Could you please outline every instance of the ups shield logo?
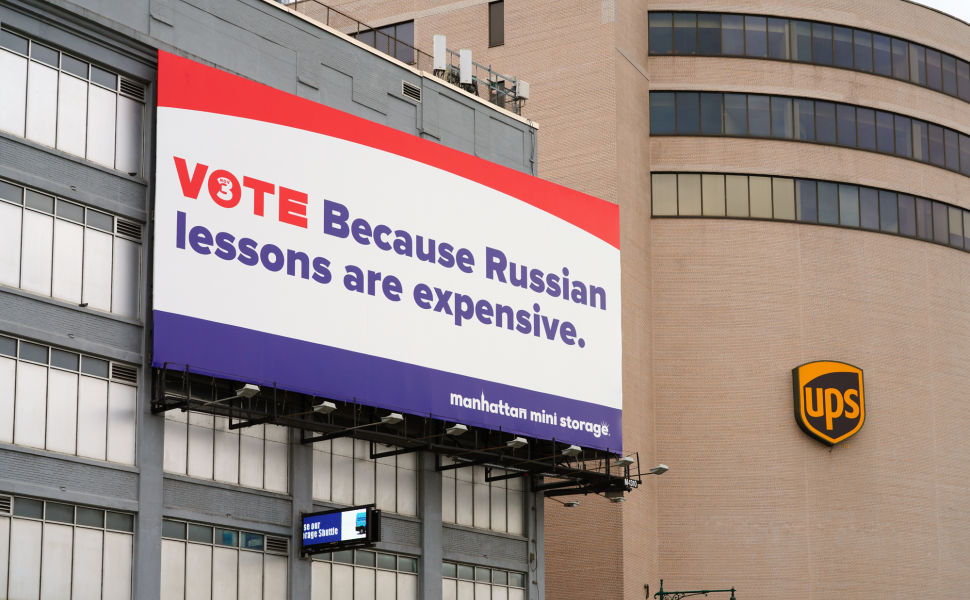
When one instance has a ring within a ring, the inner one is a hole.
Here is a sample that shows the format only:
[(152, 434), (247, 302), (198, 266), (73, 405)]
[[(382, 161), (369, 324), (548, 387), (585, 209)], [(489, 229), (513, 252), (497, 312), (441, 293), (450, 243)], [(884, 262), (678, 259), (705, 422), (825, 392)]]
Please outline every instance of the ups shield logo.
[(863, 375), (862, 369), (843, 363), (832, 361), (820, 361), (806, 364), (793, 369), (794, 412), (798, 425), (805, 433), (830, 446), (845, 440), (856, 433), (862, 428), (865, 418)]

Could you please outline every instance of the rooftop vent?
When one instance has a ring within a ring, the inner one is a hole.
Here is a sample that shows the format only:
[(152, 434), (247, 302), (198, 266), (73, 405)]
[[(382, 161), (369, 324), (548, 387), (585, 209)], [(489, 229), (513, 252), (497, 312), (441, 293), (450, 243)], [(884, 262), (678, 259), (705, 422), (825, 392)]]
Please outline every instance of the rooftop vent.
[(406, 97), (413, 99), (417, 102), (421, 102), (421, 88), (405, 81), (402, 81), (402, 94)]
[(289, 539), (285, 538), (280, 538), (267, 536), (265, 549), (267, 553), (282, 554), (288, 554)]
[(120, 81), (120, 89), (121, 93), (141, 102), (145, 102), (146, 87), (136, 82), (127, 79), (121, 76)]
[(111, 378), (117, 380), (132, 383), (137, 383), (137, 368), (127, 366), (116, 363), (112, 363)]

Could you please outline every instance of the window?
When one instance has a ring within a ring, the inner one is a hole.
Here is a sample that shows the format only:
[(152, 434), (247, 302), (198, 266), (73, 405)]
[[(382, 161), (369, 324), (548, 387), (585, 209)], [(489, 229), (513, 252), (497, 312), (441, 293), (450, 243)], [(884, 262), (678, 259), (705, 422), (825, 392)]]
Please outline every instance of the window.
[(13, 497), (12, 517), (0, 516), (0, 548), (4, 549), (0, 572), (12, 575), (5, 582), (7, 586), (1, 593), (10, 598), (109, 598), (126, 600), (131, 598), (132, 559), (134, 515), (22, 497)]
[(0, 441), (13, 444), (128, 465), (135, 465), (136, 405), (137, 388), (126, 383), (137, 378), (137, 370), (93, 357), (8, 337), (0, 336)]
[[(258, 425), (230, 431), (228, 418), (193, 412), (170, 410), (165, 413), (164, 470), (171, 473), (282, 493), (288, 493), (288, 428), (276, 425)], [(213, 400), (210, 389), (197, 385), (192, 388), (192, 396), (203, 401)]]
[[(487, 468), (483, 466), (474, 466), (442, 471), (442, 518), (443, 522), (520, 535), (524, 535), (524, 503), (523, 478), (517, 477), (490, 482), (486, 481)], [(494, 468), (489, 471), (492, 477), (503, 476), (506, 472)], [(449, 458), (441, 458), (443, 465), (453, 464)]]
[(751, 15), (708, 13), (666, 13), (650, 13), (650, 54), (696, 54), (708, 56), (725, 55), (812, 63), (877, 74), (934, 89), (970, 102), (970, 64), (955, 57), (907, 41), (844, 26)]
[(162, 527), (161, 598), (249, 598), (255, 600), (286, 600), (288, 593), (287, 589), (289, 540), (250, 532), (219, 528), (208, 525), (165, 519)]
[(374, 48), (407, 64), (414, 64), (416, 60), (414, 41), (414, 20), (390, 25), (376, 29), (362, 31), (352, 36), (365, 44)]
[(493, 600), (525, 600), (525, 591), (526, 573), (444, 562), (442, 566), (443, 586), (443, 600), (476, 600), (481, 598)]
[(342, 599), (367, 600), (418, 600), (418, 558), (407, 556), (367, 550), (346, 550), (312, 556), (312, 567), (311, 594), (314, 600), (338, 600)]
[(489, 47), (501, 46), (505, 44), (504, 23), (504, 0), (499, 0), (488, 3), (489, 19)]
[(677, 216), (747, 218), (793, 221), (863, 229), (918, 238), (970, 252), (970, 211), (949, 204), (878, 189), (834, 182), (751, 175), (738, 175), (682, 173), (653, 173), (652, 181), (653, 217), (673, 217)]
[(651, 135), (717, 135), (767, 137), (807, 141), (873, 150), (938, 166), (970, 176), (970, 136), (900, 115), (849, 105), (804, 99), (773, 96), (695, 92), (651, 92)]
[[(315, 500), (346, 505), (360, 505), (376, 503), (377, 508), (385, 511), (412, 516), (417, 516), (417, 454), (411, 453), (375, 459), (371, 459), (371, 442), (344, 437), (326, 441), (314, 443), (313, 464), (313, 496)], [(375, 454), (397, 449), (375, 443), (373, 450)]]
[(138, 175), (142, 173), (142, 157), (145, 90), (143, 86), (92, 64), (3, 29), (0, 33), (0, 129), (5, 131), (127, 173)]
[(141, 226), (93, 209), (8, 182), (0, 182), (0, 284), (69, 302), (138, 319), (141, 255)]

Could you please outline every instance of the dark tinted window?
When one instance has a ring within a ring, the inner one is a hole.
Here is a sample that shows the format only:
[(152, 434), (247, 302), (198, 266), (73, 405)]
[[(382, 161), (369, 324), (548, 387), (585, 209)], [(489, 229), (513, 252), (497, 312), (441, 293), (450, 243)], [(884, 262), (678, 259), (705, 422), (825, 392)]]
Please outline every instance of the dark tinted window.
[(84, 373), (95, 376), (104, 378), (108, 378), (108, 361), (97, 359), (87, 356), (83, 356), (82, 359), (81, 371)]
[(696, 54), (697, 50), (697, 37), (696, 14), (692, 13), (674, 13), (674, 54)]
[(826, 182), (818, 182), (818, 222), (829, 224), (839, 224), (839, 201), (838, 184)]
[(92, 227), (109, 232), (113, 232), (113, 218), (106, 214), (95, 211), (89, 209), (87, 212), (87, 224)]
[(945, 146), (946, 168), (956, 171), (960, 171), (960, 164), (958, 134), (952, 130), (945, 130)]
[(46, 506), (46, 519), (50, 521), (54, 521), (66, 523), (74, 523), (74, 506), (48, 502)]
[(939, 166), (945, 166), (946, 162), (945, 157), (945, 149), (944, 132), (943, 128), (932, 124), (928, 124), (929, 136), (929, 150), (930, 162)]
[(58, 62), (59, 54), (57, 51), (37, 43), (33, 42), (31, 45), (31, 57), (38, 61), (45, 63), (56, 68), (59, 66)]
[(677, 133), (682, 134), (696, 134), (700, 132), (699, 93), (680, 92), (676, 94), (676, 109)]
[(858, 30), (854, 30), (854, 49), (855, 69), (868, 72), (873, 72), (872, 35), (871, 33)]
[(725, 118), (725, 133), (729, 135), (747, 135), (748, 130), (747, 125), (747, 96), (742, 94), (724, 94)]
[(929, 146), (928, 127), (926, 122), (913, 120), (913, 157), (918, 160), (925, 162), (929, 162)]
[(700, 95), (701, 107), (701, 133), (711, 135), (719, 135), (723, 133), (723, 95), (716, 93), (703, 93)]
[(898, 155), (909, 158), (912, 157), (912, 123), (910, 119), (896, 114), (895, 119), (895, 150)]
[(792, 99), (780, 97), (771, 97), (771, 128), (773, 137), (789, 139), (793, 138), (793, 114)]
[(129, 514), (116, 513), (112, 512), (106, 512), (106, 528), (108, 529), (127, 532), (133, 532), (133, 515)]
[(932, 202), (922, 198), (916, 198), (916, 234), (918, 238), (930, 240), (933, 239), (932, 208)]
[(799, 180), (796, 180), (796, 212), (798, 221), (813, 222), (818, 222), (816, 190), (816, 182), (813, 180)]
[(926, 53), (927, 77), (927, 85), (931, 88), (942, 91), (942, 58), (941, 53), (927, 48)]
[(0, 336), (0, 355), (16, 357), (17, 353), (17, 340), (8, 337)]
[(186, 523), (174, 521), (163, 520), (162, 535), (164, 537), (179, 539), (186, 539)]
[(44, 512), (44, 505), (42, 501), (24, 498), (16, 497), (14, 499), (13, 514), (17, 516), (38, 519), (42, 519)]
[(752, 95), (748, 95), (749, 121), (749, 135), (760, 137), (771, 137), (770, 103), (770, 99), (768, 96)]
[(822, 102), (815, 102), (816, 116), (816, 140), (822, 143), (833, 144), (837, 144), (836, 123), (836, 105), (832, 103)]
[(70, 220), (80, 223), (84, 223), (84, 208), (78, 205), (60, 200), (58, 198), (56, 211), (58, 216)]
[[(500, 1), (490, 2), (488, 6), (489, 10), (489, 47), (499, 46), (504, 44), (504, 0), (498, 0)], [(411, 25), (413, 28), (413, 21)]]
[(763, 17), (749, 16), (745, 16), (745, 49), (746, 55), (754, 57), (767, 57), (768, 53), (767, 38), (767, 19)]
[(833, 30), (834, 44), (834, 62), (835, 66), (852, 69), (854, 65), (853, 52), (853, 31), (849, 28), (835, 26)]
[(966, 175), (970, 175), (970, 136), (960, 134), (959, 138), (961, 171)]
[(818, 23), (812, 23), (813, 47), (813, 62), (817, 64), (832, 65), (833, 63), (832, 26)]
[(917, 227), (916, 226), (916, 213), (915, 200), (913, 196), (902, 194), (898, 194), (898, 205), (899, 233), (910, 236), (916, 236)]
[(841, 104), (837, 106), (837, 123), (838, 145), (856, 147), (856, 112), (855, 107)]
[(82, 507), (77, 507), (77, 524), (85, 526), (100, 528), (104, 527), (104, 511), (100, 510)]
[(650, 110), (651, 134), (655, 135), (666, 134), (672, 134), (676, 132), (674, 93), (651, 92), (650, 97), (651, 102)]
[(942, 58), (943, 82), (943, 89), (945, 93), (955, 96), (958, 94), (957, 85), (956, 62), (955, 58), (944, 54)]
[(810, 100), (800, 99), (794, 99), (795, 126), (795, 138), (800, 140), (815, 141), (815, 127), (814, 102)]
[(722, 27), (722, 54), (729, 55), (744, 55), (744, 17), (739, 15), (722, 15), (721, 21)]
[(213, 528), (205, 526), (193, 524), (189, 524), (188, 529), (188, 540), (193, 541), (207, 543), (212, 543), (213, 535)]
[(891, 42), (890, 38), (882, 35), (874, 34), (873, 39), (874, 72), (881, 75), (892, 76), (892, 65)]
[(23, 359), (44, 364), (48, 363), (48, 347), (22, 341), (20, 344), (20, 357)]
[(79, 355), (74, 353), (67, 352), (56, 349), (52, 349), (51, 354), (51, 365), (62, 368), (74, 371), (78, 371), (79, 361)]
[(893, 66), (893, 76), (898, 79), (909, 80), (909, 71), (908, 44), (902, 40), (892, 39)]
[(23, 188), (8, 183), (0, 180), (0, 198), (19, 204), (23, 204)]
[(915, 83), (925, 86), (927, 81), (926, 76), (926, 61), (925, 48), (914, 44), (910, 44), (910, 80)]
[(91, 80), (96, 83), (109, 89), (116, 90), (117, 88), (117, 75), (104, 70), (92, 65), (91, 70)]
[(802, 21), (791, 21), (793, 41), (791, 45), (792, 57), (795, 61), (808, 62), (812, 62), (812, 27), (810, 22)]
[(839, 217), (841, 225), (855, 227), (859, 227), (859, 212), (860, 208), (859, 199), (859, 188), (855, 186), (839, 184)]
[(958, 61), (957, 65), (958, 85), (958, 89), (959, 97), (964, 100), (970, 101), (970, 63)]
[(887, 153), (894, 153), (895, 147), (894, 137), (895, 139), (894, 119), (892, 114), (879, 111), (876, 113), (877, 135), (877, 147), (879, 151)]
[(650, 52), (654, 53), (663, 54), (671, 53), (673, 48), (672, 39), (672, 13), (649, 13), (649, 38)]
[(54, 214), (54, 198), (50, 196), (27, 189), (26, 192), (26, 206), (41, 211), (51, 214)]
[(65, 71), (85, 79), (88, 79), (88, 63), (65, 54), (62, 55), (61, 68)]
[(943, 244), (949, 244), (949, 239), (948, 208), (946, 205), (936, 202), (932, 202), (934, 241)]
[(698, 15), (698, 53), (704, 55), (718, 55), (721, 51), (721, 34), (720, 15), (718, 14), (702, 13)]
[(876, 138), (875, 111), (870, 109), (857, 108), (856, 112), (858, 147), (865, 149), (873, 150), (877, 149)]
[(786, 19), (768, 18), (768, 54), (770, 58), (786, 60), (790, 60), (789, 41), (789, 21)]
[(22, 37), (6, 31), (0, 31), (0, 46), (21, 54), (26, 56), (28, 53), (28, 40)]
[(880, 229), (886, 232), (895, 233), (899, 232), (898, 212), (896, 194), (892, 192), (884, 191), (879, 191), (879, 197)]
[(879, 218), (879, 192), (871, 188), (860, 188), (859, 194), (860, 210), (860, 219), (861, 227), (873, 230), (878, 230), (880, 225)]

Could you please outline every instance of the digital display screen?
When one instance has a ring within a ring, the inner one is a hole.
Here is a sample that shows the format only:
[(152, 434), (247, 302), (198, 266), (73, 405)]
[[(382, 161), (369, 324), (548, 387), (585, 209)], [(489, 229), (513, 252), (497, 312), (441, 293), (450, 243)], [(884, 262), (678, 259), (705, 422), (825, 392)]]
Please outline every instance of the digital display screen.
[(367, 507), (327, 511), (305, 515), (302, 520), (302, 546), (304, 550), (319, 551), (326, 551), (334, 547), (340, 547), (375, 541), (377, 536), (372, 535), (379, 512)]

